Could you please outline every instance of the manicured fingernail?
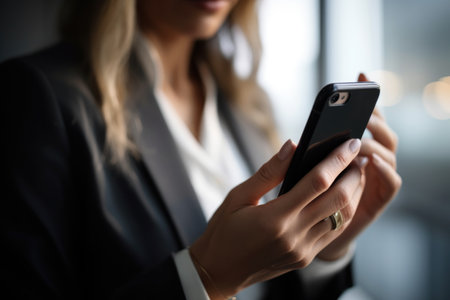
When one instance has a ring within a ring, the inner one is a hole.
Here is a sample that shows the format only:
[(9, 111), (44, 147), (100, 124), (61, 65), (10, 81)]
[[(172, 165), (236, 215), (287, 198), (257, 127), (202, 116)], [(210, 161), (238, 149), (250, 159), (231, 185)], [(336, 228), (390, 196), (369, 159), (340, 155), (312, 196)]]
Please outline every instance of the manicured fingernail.
[(288, 158), (293, 151), (294, 147), (293, 148), (293, 143), (289, 138), (283, 145), (279, 151), (277, 155), (279, 159), (283, 161), (284, 160)]
[(358, 77), (358, 81), (368, 81), (367, 78), (364, 73), (360, 73)]
[(358, 151), (359, 150), (361, 145), (361, 141), (358, 139), (353, 139), (350, 143), (349, 145), (350, 151), (354, 153)]
[(366, 156), (361, 156), (363, 157), (359, 157), (356, 161), (360, 168), (364, 168), (367, 164), (369, 160), (368, 159)]

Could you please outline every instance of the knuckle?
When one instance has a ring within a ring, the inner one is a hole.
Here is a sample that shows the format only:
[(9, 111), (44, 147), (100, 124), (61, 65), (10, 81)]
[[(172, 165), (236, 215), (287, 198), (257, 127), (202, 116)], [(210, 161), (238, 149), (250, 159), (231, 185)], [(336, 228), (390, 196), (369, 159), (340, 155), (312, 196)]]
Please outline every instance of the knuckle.
[(305, 257), (301, 262), (302, 264), (301, 268), (304, 268), (311, 264), (312, 261), (314, 257), (310, 256)]
[(295, 263), (299, 263), (303, 261), (305, 257), (305, 253), (304, 253), (303, 249), (296, 249), (290, 253), (290, 257), (291, 261)]
[(289, 259), (292, 259), (292, 255), (294, 251), (295, 247), (295, 243), (290, 239), (283, 236), (284, 237), (279, 237), (277, 238), (278, 246), (280, 253), (283, 253), (288, 255)]
[(302, 251), (304, 252), (300, 252), (297, 256), (296, 265), (297, 268), (304, 268), (308, 266), (312, 261), (314, 257), (313, 256), (309, 251)]
[(342, 209), (341, 208), (341, 213), (345, 223), (349, 223), (352, 219), (354, 214), (354, 209), (352, 207), (348, 206)]
[(266, 163), (258, 170), (257, 174), (258, 178), (263, 182), (270, 182), (273, 176), (273, 172), (269, 164), (267, 163)]
[(340, 209), (346, 207), (350, 204), (350, 196), (348, 190), (341, 186), (336, 186), (336, 190), (335, 203), (337, 209)]
[(238, 187), (235, 187), (229, 191), (227, 196), (226, 199), (235, 199), (239, 197), (241, 193), (240, 194), (239, 188), (240, 190), (240, 186), (236, 186)]
[(315, 193), (321, 193), (328, 189), (331, 185), (332, 183), (332, 179), (330, 175), (324, 170), (320, 170), (312, 179), (312, 187)]
[(270, 240), (276, 242), (274, 243), (282, 246), (288, 242), (284, 241), (287, 237), (286, 236), (286, 226), (284, 221), (273, 217), (269, 217), (265, 216), (257, 219), (258, 226), (263, 234)]
[(299, 261), (298, 260), (297, 267), (302, 269), (306, 267), (311, 263), (309, 262), (305, 259), (303, 259)]
[(342, 153), (338, 153), (335, 158), (338, 166), (342, 168), (342, 169), (346, 167), (348, 164), (348, 162), (344, 154)]

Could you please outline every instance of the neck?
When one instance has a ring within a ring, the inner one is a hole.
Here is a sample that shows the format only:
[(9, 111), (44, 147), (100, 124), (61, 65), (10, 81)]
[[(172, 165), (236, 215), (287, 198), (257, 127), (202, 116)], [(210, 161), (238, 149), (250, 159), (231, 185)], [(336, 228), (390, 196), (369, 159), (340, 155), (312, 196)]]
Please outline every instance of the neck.
[(169, 88), (175, 91), (180, 89), (183, 85), (192, 80), (192, 65), (191, 63), (194, 44), (193, 40), (184, 36), (158, 35), (150, 32), (145, 34), (146, 37), (151, 40), (152, 44), (155, 48), (159, 56), (163, 74), (162, 82), (161, 82), (163, 89)]
[(160, 79), (160, 87), (166, 95), (168, 100), (173, 106), (181, 118), (190, 130), (195, 138), (199, 139), (201, 119), (204, 102), (204, 92), (198, 75), (192, 65), (192, 55), (195, 41), (189, 37), (177, 35), (171, 35), (166, 32), (158, 35), (156, 31), (143, 34), (151, 41), (153, 46), (159, 55), (160, 62), (162, 69), (162, 76)]

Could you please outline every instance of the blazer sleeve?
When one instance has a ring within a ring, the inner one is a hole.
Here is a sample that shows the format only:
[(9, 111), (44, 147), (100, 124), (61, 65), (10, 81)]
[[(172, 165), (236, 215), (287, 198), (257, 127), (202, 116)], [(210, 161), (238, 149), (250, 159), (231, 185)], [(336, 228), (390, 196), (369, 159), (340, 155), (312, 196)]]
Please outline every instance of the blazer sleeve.
[(66, 126), (68, 117), (63, 114), (50, 83), (40, 69), (25, 61), (18, 60), (0, 64), (0, 98), (2, 102), (1, 118), (4, 153), (2, 157), (2, 170), (6, 173), (0, 205), (0, 277), (2, 284), (0, 294), (8, 297), (3, 299), (77, 299), (96, 294), (102, 298), (126, 298), (185, 299), (172, 256), (168, 254), (167, 259), (135, 275), (100, 295), (95, 291), (95, 283), (85, 281), (86, 271), (83, 267), (83, 253), (79, 244), (84, 242), (80, 233), (83, 208), (77, 200), (77, 189), (71, 169), (74, 162), (71, 158), (76, 154)]

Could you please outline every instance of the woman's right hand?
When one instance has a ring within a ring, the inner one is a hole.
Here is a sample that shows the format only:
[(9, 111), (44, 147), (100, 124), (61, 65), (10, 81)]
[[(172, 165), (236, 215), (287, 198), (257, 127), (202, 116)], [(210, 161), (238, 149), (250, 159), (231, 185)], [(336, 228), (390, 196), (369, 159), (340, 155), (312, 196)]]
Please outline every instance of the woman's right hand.
[[(287, 193), (265, 204), (258, 205), (259, 199), (282, 181), (287, 170), (296, 146), (290, 141), (286, 142), (278, 153), (267, 162), (250, 178), (230, 191), (227, 197), (211, 219), (205, 232), (190, 248), (191, 256), (207, 291), (211, 299), (218, 299), (235, 294), (242, 289), (254, 283), (270, 279), (292, 270), (305, 267), (313, 260), (316, 255), (342, 232), (351, 220), (358, 204), (365, 183), (364, 163), (351, 163), (359, 152), (361, 141), (353, 139), (346, 142), (336, 149), (301, 180)], [(331, 221), (324, 220), (338, 210), (342, 213), (345, 223), (339, 230), (331, 231)], [(349, 166), (348, 170), (333, 184), (338, 175)]]

